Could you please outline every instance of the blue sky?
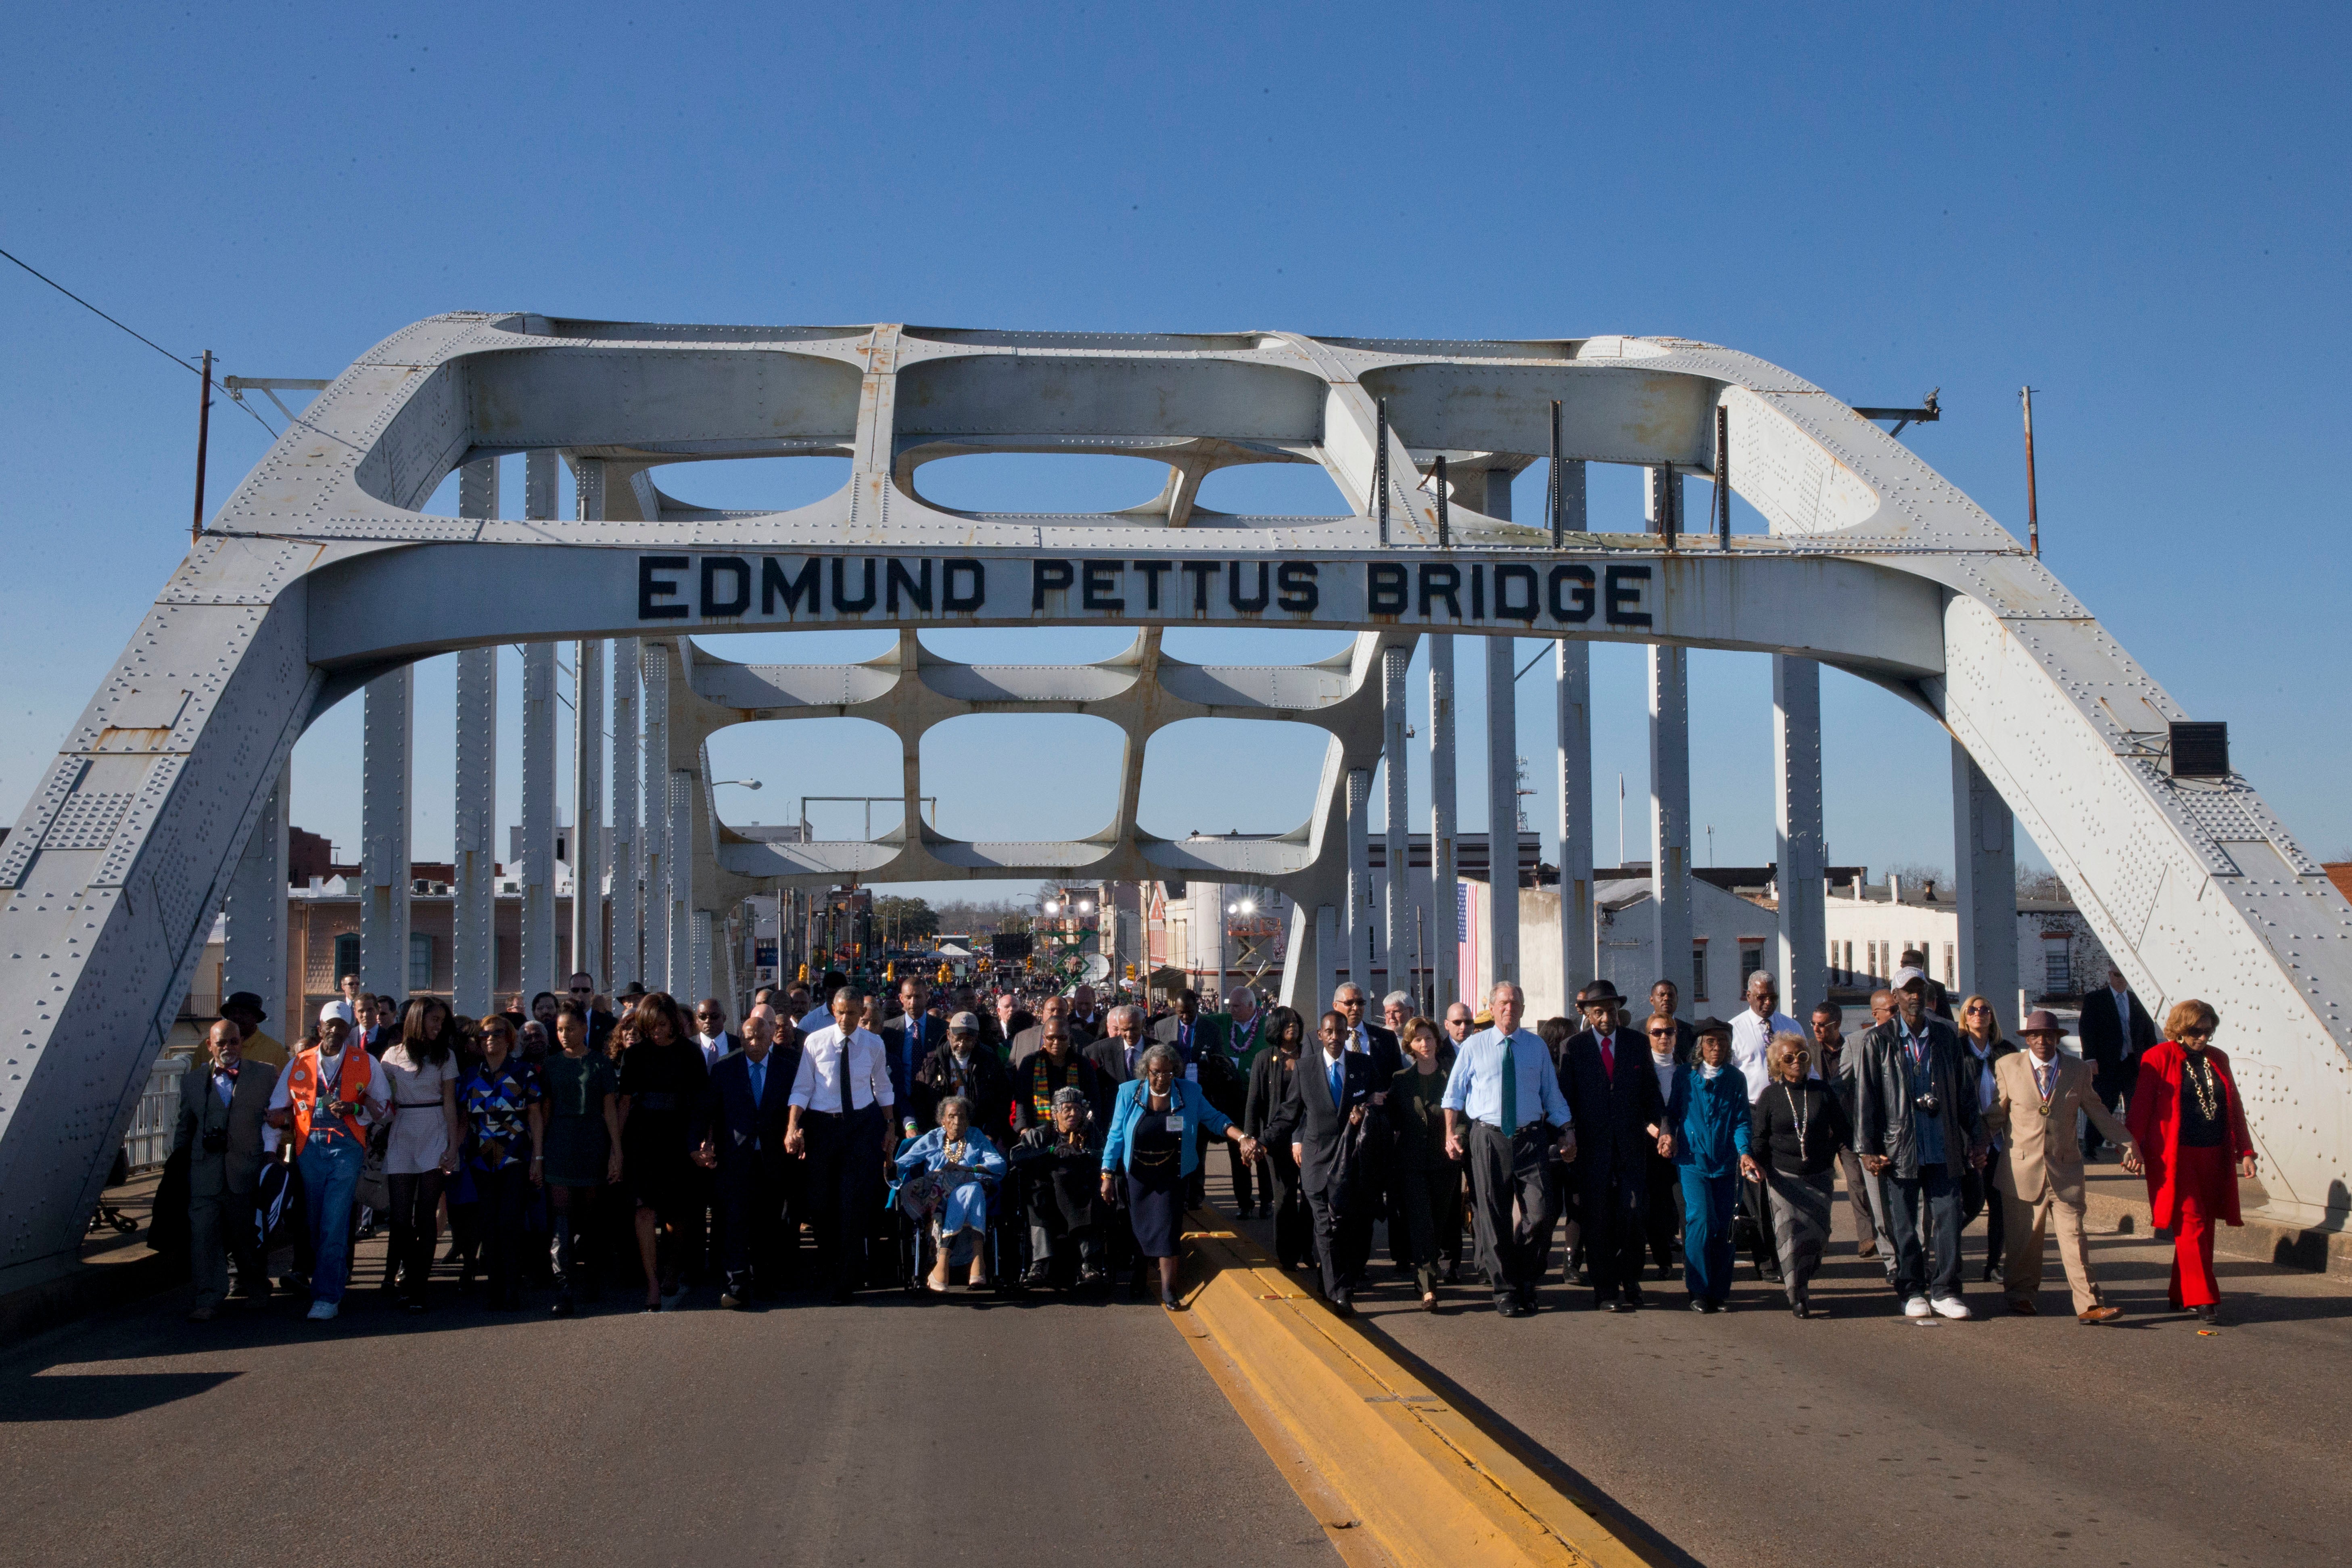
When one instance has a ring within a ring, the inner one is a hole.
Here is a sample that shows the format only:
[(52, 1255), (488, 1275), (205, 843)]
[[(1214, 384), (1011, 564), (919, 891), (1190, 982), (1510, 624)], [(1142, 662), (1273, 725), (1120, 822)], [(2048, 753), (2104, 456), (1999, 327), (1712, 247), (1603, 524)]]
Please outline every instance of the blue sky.
[[(450, 308), (629, 319), (1527, 337), (1662, 331), (1740, 346), (1859, 403), (1906, 403), (1940, 385), (1947, 418), (1906, 441), (2021, 534), (2018, 386), (2035, 385), (2045, 559), (2193, 714), (2230, 721), (2237, 762), (2315, 853), (2352, 854), (2340, 615), (2349, 591), (2336, 361), (2347, 345), (2347, 16), (2338, 8), (1643, 8), (1633, 17), (1528, 7), (478, 7), (321, 8), (37, 7), (16, 17), (0, 77), (0, 243), (178, 353), (214, 347), (233, 374), (326, 376), (404, 322)], [(0, 731), (0, 813), (11, 816), (185, 546), (194, 379), (14, 269), (0, 268), (0, 448), (14, 483), (1, 600), (14, 671)], [(1825, 679), (1830, 850), (1838, 861), (1951, 863), (1948, 768), (1941, 734), (1893, 699), (1834, 673)], [(956, 835), (1059, 834), (1107, 814), (1118, 740), (1103, 724), (1073, 719), (935, 732), (926, 754), (955, 762), (940, 819)], [(1142, 820), (1157, 831), (1288, 828), (1304, 814), (1320, 750), (1312, 735), (1222, 726), (1169, 731), (1155, 744)], [(1724, 865), (1770, 858), (1769, 665), (1759, 656), (1693, 657), (1695, 816)], [(896, 791), (894, 753), (879, 731), (845, 723), (733, 731), (713, 743), (719, 773), (766, 782), (728, 807), (744, 820), (788, 820), (795, 795)], [(926, 486), (961, 504), (1088, 507), (1156, 488), (1114, 460), (992, 458), (926, 469)], [(298, 751), (295, 819), (352, 848), (358, 829), (356, 700), (324, 718)], [(1597, 793), (1627, 775), (1639, 858), (1646, 770), (1638, 649), (1596, 649)], [(421, 669), (416, 851), (447, 852), (448, 661)], [(832, 470), (698, 468), (679, 489), (722, 505), (792, 504), (840, 482)], [(1536, 825), (1550, 825), (1548, 660), (1518, 687)], [(1204, 503), (1324, 510), (1328, 486), (1305, 470), (1234, 479)], [(226, 404), (213, 424), (215, 505), (267, 447), (263, 430)], [(997, 659), (1087, 657), (1103, 639), (1078, 632), (944, 639)], [(1464, 826), (1484, 826), (1479, 661), (1465, 658)], [(1594, 481), (1596, 526), (1636, 515), (1629, 474)], [(505, 690), (511, 747), (520, 669), (509, 655)]]

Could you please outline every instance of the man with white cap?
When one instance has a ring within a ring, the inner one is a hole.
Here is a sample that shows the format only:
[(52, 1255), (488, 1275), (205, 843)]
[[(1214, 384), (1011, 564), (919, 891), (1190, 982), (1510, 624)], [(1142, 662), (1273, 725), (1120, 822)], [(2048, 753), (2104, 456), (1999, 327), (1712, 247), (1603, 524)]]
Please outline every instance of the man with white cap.
[(2101, 1100), (2092, 1065), (2058, 1050), (2063, 1030), (2050, 1011), (2034, 1010), (2021, 1029), (2029, 1049), (2000, 1058), (1994, 1066), (1994, 1099), (1986, 1119), (1990, 1130), (2001, 1139), (1993, 1180), (2008, 1213), (2004, 1283), (2011, 1312), (2033, 1316), (2042, 1275), (2045, 1233), (2054, 1228), (2078, 1322), (2091, 1326), (2120, 1317), (2121, 1309), (2105, 1303), (2087, 1258), (2084, 1227), (2084, 1174), (2082, 1150), (2074, 1133), (2077, 1110), (2088, 1115), (2097, 1133), (2120, 1147), (2126, 1172), (2139, 1169), (2138, 1149)]
[(268, 1121), (293, 1138), (313, 1244), (311, 1320), (337, 1317), (349, 1270), (352, 1204), (366, 1150), (367, 1128), (389, 1114), (390, 1087), (380, 1062), (356, 1043), (352, 1025), (334, 1002), (323, 1005), (318, 1022), (319, 1044), (299, 1050), (272, 1088)]
[(1927, 977), (1916, 967), (1904, 967), (1894, 977), (1895, 1016), (1864, 1035), (1856, 1087), (1856, 1149), (1866, 1173), (1878, 1185), (1887, 1234), (1883, 1240), (1894, 1249), (1892, 1282), (1908, 1317), (1964, 1319), (1971, 1315), (1960, 1296), (1961, 1177), (1969, 1165), (1982, 1166), (1986, 1154), (1979, 1102), (1961, 1073), (1959, 1039), (1952, 1026), (1927, 1013)]

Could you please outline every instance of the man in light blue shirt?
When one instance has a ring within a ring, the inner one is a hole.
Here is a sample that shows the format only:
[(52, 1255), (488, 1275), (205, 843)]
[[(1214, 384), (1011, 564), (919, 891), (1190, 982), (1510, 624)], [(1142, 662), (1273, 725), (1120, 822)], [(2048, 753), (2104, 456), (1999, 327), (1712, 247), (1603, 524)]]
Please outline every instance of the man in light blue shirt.
[(1495, 1026), (1462, 1041), (1442, 1103), (1447, 1116), (1446, 1154), (1467, 1163), (1474, 1197), (1477, 1261), (1486, 1273), (1498, 1314), (1513, 1318), (1529, 1316), (1537, 1310), (1537, 1288), (1549, 1256), (1559, 1204), (1551, 1159), (1574, 1160), (1576, 1142), (1570, 1113), (1549, 1053), (1538, 1036), (1518, 1026), (1525, 1002), (1517, 985), (1501, 981), (1489, 994)]

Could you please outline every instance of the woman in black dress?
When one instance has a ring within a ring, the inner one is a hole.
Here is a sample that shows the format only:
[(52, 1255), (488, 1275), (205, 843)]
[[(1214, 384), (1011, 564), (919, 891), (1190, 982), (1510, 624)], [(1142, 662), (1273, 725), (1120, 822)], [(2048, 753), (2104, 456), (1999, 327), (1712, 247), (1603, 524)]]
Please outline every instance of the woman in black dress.
[(548, 1058), (541, 1071), (547, 1097), (545, 1183), (551, 1211), (558, 1299), (551, 1309), (555, 1316), (572, 1316), (578, 1295), (593, 1300), (598, 1293), (595, 1270), (583, 1270), (579, 1255), (583, 1236), (593, 1237), (597, 1189), (620, 1180), (622, 1166), (616, 1068), (604, 1056), (589, 1051), (586, 1017), (579, 1004), (567, 999), (560, 1003), (556, 1027), (562, 1048)]
[(1751, 1152), (1757, 1171), (1748, 1172), (1750, 1182), (1760, 1176), (1766, 1186), (1779, 1262), (1794, 1317), (1810, 1316), (1809, 1283), (1822, 1257), (1832, 1221), (1834, 1172), (1840, 1150), (1853, 1147), (1852, 1129), (1840, 1101), (1822, 1079), (1807, 1077), (1811, 1048), (1804, 1036), (1785, 1032), (1774, 1036), (1767, 1050), (1772, 1079), (1751, 1106)]
[[(646, 1312), (675, 1309), (685, 1298), (676, 1237), (698, 1196), (692, 1156), (699, 1142), (692, 1123), (707, 1086), (708, 1068), (675, 1000), (666, 993), (652, 993), (641, 999), (632, 1015), (636, 1037), (622, 1058), (618, 1085), (625, 1179), (635, 1202), (635, 1226), (646, 1291)], [(665, 1267), (660, 1242), (666, 1230), (672, 1243)]]
[(1287, 1095), (1291, 1074), (1295, 1071), (1307, 1037), (1303, 1017), (1295, 1008), (1275, 1007), (1268, 1013), (1265, 1032), (1266, 1046), (1253, 1067), (1243, 1129), (1259, 1142), (1273, 1202), (1276, 1254), (1283, 1268), (1296, 1268), (1313, 1266), (1312, 1226), (1306, 1211), (1298, 1170), (1286, 1140), (1265, 1141), (1263, 1134)]

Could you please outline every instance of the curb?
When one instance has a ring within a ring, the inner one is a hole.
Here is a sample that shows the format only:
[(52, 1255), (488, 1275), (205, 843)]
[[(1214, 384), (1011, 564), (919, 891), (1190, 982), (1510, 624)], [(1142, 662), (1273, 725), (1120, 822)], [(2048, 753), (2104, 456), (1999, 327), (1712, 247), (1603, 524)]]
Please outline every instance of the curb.
[[(2259, 1262), (2352, 1282), (2352, 1233), (2300, 1228), (2265, 1221), (2255, 1212), (2249, 1212), (2243, 1226), (2216, 1226), (2214, 1233), (2214, 1252), (2234, 1259)], [(2085, 1194), (2085, 1219), (2095, 1234), (2103, 1226), (2108, 1233), (2168, 1237), (2171, 1233), (2155, 1230), (2148, 1203), (2095, 1191)]]
[(169, 1259), (142, 1248), (140, 1256), (107, 1262), (72, 1261), (53, 1277), (0, 1295), (0, 1347), (12, 1346), (58, 1327), (110, 1309), (142, 1300), (187, 1282), (184, 1265), (176, 1276)]
[(1263, 1252), (1214, 1213), (1195, 1211), (1185, 1244), (1199, 1280), (1172, 1321), (1346, 1563), (1351, 1564), (1590, 1564), (1596, 1568), (1633, 1568), (1652, 1560), (1358, 1327), (1298, 1289)]

